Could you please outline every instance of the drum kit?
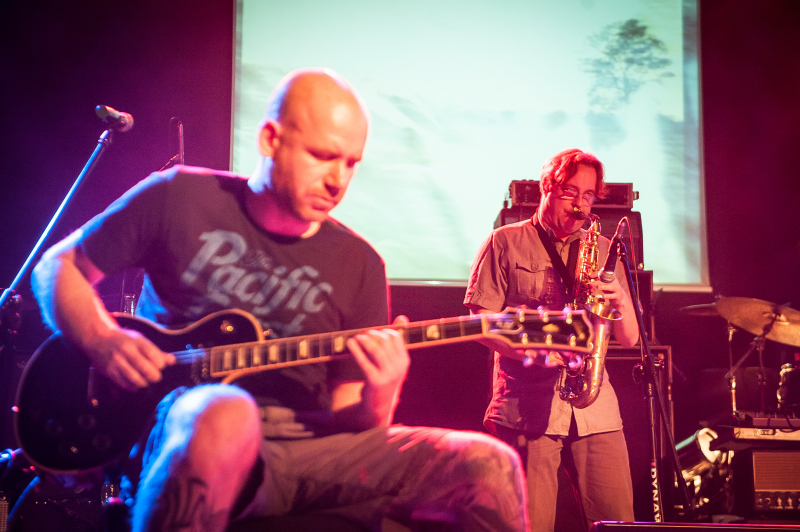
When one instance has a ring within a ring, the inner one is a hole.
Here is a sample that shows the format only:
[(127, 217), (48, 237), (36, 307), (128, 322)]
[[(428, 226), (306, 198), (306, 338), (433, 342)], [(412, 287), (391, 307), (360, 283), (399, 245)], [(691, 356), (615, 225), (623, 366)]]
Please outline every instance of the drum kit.
[[(691, 316), (722, 317), (728, 322), (728, 334), (730, 370), (726, 375), (731, 393), (731, 404), (734, 416), (738, 413), (736, 397), (736, 372), (746, 361), (754, 351), (758, 353), (758, 383), (760, 395), (761, 413), (768, 412), (766, 381), (763, 358), (765, 339), (789, 346), (800, 347), (800, 311), (788, 307), (757, 299), (738, 297), (722, 297), (714, 303), (689, 306), (679, 309)], [(777, 395), (780, 413), (787, 415), (800, 414), (800, 390), (798, 381), (800, 369), (793, 362), (782, 365), (780, 376), (780, 383)], [(749, 348), (737, 362), (733, 362), (732, 336), (737, 327), (755, 336)]]
[[(747, 418), (737, 404), (737, 372), (755, 351), (758, 356), (758, 385), (760, 412), (752, 415), (756, 418), (774, 421), (770, 416), (783, 417), (794, 430), (800, 427), (800, 362), (782, 364), (780, 375), (780, 382), (777, 392), (778, 412), (769, 412), (767, 396), (768, 390), (764, 357), (765, 341), (769, 340), (788, 346), (800, 347), (800, 311), (763, 300), (740, 297), (723, 297), (713, 303), (688, 306), (680, 309), (683, 313), (697, 317), (717, 317), (725, 319), (728, 325), (729, 369), (725, 376), (730, 394), (733, 421)], [(696, 510), (709, 505), (709, 499), (719, 498), (726, 490), (721, 486), (729, 484), (729, 468), (731, 456), (712, 443), (717, 439), (717, 434), (713, 429), (706, 427), (676, 446), (684, 478), (688, 485), (694, 487)], [(733, 334), (738, 328), (755, 336), (746, 352), (734, 364), (733, 343)]]

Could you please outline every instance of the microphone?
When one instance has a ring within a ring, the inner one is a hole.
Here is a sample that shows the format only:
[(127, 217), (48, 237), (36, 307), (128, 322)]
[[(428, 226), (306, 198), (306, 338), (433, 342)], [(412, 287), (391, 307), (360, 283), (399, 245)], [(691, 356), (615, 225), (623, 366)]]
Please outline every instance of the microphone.
[(97, 116), (103, 120), (103, 122), (111, 128), (123, 132), (127, 132), (133, 127), (134, 121), (131, 114), (118, 111), (108, 106), (102, 105), (98, 105), (95, 110)]
[(185, 165), (184, 148), (184, 137), (183, 124), (179, 119), (178, 124), (178, 137), (179, 153), (178, 164)]
[(609, 253), (603, 268), (598, 277), (599, 280), (604, 283), (609, 283), (613, 281), (615, 277), (615, 269), (617, 261), (619, 257), (619, 241), (625, 222), (625, 218), (622, 218), (619, 222), (611, 242), (611, 248), (609, 248)]

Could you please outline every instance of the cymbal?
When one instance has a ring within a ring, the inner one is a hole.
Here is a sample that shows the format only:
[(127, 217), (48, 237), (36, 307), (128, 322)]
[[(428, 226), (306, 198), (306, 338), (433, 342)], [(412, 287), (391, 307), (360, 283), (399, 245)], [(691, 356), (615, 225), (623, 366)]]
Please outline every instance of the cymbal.
[(680, 308), (680, 311), (692, 316), (705, 317), (722, 317), (716, 307), (716, 303), (710, 303), (708, 304), (701, 304), (688, 306)]
[(788, 307), (757, 299), (737, 297), (723, 297), (716, 302), (716, 306), (719, 312), (727, 321), (740, 328), (755, 335), (760, 336), (766, 332), (765, 338), (780, 343), (800, 347), (800, 311)]

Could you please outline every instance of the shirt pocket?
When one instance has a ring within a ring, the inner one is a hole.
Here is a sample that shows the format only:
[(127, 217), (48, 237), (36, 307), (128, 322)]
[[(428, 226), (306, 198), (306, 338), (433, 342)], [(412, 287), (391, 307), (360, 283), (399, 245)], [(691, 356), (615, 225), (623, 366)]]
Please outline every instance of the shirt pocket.
[(513, 277), (511, 280), (512, 289), (514, 293), (521, 301), (514, 304), (528, 304), (530, 299), (539, 299), (543, 293), (547, 276), (547, 264), (534, 261), (517, 261), (513, 273)]

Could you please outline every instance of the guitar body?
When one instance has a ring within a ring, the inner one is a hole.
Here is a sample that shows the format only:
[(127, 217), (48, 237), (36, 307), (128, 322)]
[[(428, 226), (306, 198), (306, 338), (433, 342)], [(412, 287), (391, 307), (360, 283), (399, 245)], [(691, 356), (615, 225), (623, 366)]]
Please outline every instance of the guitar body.
[[(56, 334), (43, 343), (26, 365), (19, 386), (15, 404), (15, 430), (19, 442), (29, 460), (35, 465), (55, 473), (75, 473), (107, 465), (126, 455), (142, 434), (161, 399), (177, 386), (197, 384), (211, 380), (198, 365), (175, 366), (166, 369), (161, 382), (135, 392), (125, 391), (91, 368), (88, 358), (63, 339), (60, 334)], [(240, 311), (223, 311), (211, 315), (185, 329), (174, 331), (161, 328), (147, 321), (125, 315), (115, 316), (120, 326), (138, 331), (166, 352), (262, 340), (263, 332), (258, 322), (248, 314)]]

